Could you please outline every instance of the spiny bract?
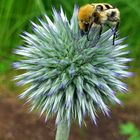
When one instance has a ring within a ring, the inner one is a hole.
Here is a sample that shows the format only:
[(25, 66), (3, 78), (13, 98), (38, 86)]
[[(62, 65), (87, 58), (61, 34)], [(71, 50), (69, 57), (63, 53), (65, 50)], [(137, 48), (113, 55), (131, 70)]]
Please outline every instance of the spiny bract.
[(112, 45), (112, 38), (113, 34), (112, 30), (108, 30), (102, 34), (100, 39), (98, 38), (99, 28), (94, 28), (90, 31), (89, 36), (90, 40), (87, 40), (87, 36), (81, 36), (80, 31), (78, 26), (77, 15), (78, 9), (74, 7), (73, 16), (69, 22), (61, 7), (60, 13), (53, 9), (53, 21), (45, 14), (46, 21), (40, 20), (40, 25), (33, 23), (33, 33), (25, 32), (22, 36), (25, 42), (24, 46), (19, 47), (15, 52), (16, 54), (21, 55), (22, 60), (13, 64), (15, 68), (22, 70), (26, 73), (19, 75), (14, 79), (18, 80), (18, 85), (24, 85), (29, 84), (28, 88), (25, 92), (20, 95), (21, 98), (26, 98), (30, 102), (32, 106), (31, 110), (38, 110), (41, 114), (45, 114), (46, 118), (47, 119), (56, 113), (56, 124), (62, 121), (68, 121), (69, 125), (73, 119), (78, 120), (79, 126), (83, 123), (85, 115), (89, 115), (96, 124), (97, 110), (101, 110), (105, 115), (109, 115), (109, 111), (107, 103), (121, 103), (114, 94), (118, 91), (121, 92), (125, 92), (127, 89), (127, 85), (120, 81), (122, 78), (127, 77), (131, 75), (131, 73), (126, 71), (128, 67), (124, 64), (132, 60), (124, 57), (128, 52), (123, 49), (128, 45), (121, 45), (124, 39), (117, 39), (115, 42), (115, 46)]

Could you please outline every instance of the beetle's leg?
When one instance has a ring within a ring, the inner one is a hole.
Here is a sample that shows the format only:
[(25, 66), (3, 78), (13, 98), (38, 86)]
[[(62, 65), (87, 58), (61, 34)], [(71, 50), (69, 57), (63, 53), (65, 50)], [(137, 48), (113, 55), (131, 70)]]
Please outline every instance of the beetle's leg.
[(117, 33), (119, 25), (119, 23), (118, 21), (115, 27), (115, 31), (113, 37), (113, 46), (115, 43), (116, 33)]

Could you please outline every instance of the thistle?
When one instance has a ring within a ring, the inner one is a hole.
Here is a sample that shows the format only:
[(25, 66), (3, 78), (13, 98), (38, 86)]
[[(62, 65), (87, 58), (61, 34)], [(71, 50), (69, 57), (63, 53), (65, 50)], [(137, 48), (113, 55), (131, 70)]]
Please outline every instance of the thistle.
[(22, 36), (25, 42), (24, 46), (19, 47), (15, 52), (17, 54), (23, 59), (18, 62), (14, 63), (14, 67), (21, 70), (24, 70), (24, 73), (15, 77), (15, 80), (18, 80), (18, 85), (24, 85), (29, 84), (28, 88), (20, 96), (20, 98), (26, 98), (31, 104), (31, 110), (36, 110), (45, 115), (47, 119), (54, 115), (56, 116), (56, 124), (60, 124), (62, 123), (70, 126), (72, 120), (77, 120), (80, 126), (84, 121), (86, 115), (90, 117), (92, 121), (96, 124), (97, 111), (99, 110), (108, 116), (109, 114), (108, 102), (121, 104), (121, 101), (116, 96), (116, 92), (127, 92), (127, 85), (120, 80), (123, 78), (131, 76), (131, 73), (127, 71), (126, 63), (132, 60), (123, 56), (129, 52), (124, 49), (128, 45), (121, 45), (124, 39), (116, 39), (115, 45), (112, 45), (113, 30), (109, 29), (103, 33), (99, 39), (99, 28), (92, 28), (89, 34), (89, 40), (87, 40), (87, 36), (81, 36), (77, 19), (77, 8), (74, 8), (73, 15), (69, 22), (61, 7), (59, 14), (54, 8), (53, 11), (53, 22), (46, 14), (45, 17), (46, 21), (39, 19), (40, 24), (39, 25), (32, 22), (33, 28), (33, 33), (24, 32)]

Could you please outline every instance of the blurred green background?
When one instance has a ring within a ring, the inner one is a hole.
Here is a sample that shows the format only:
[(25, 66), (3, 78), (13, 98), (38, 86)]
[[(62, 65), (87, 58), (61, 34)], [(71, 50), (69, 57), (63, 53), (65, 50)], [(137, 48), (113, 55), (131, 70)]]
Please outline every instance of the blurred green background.
[[(7, 98), (11, 97), (15, 98), (21, 90), (20, 88), (15, 86), (14, 82), (12, 80), (13, 76), (18, 73), (12, 68), (12, 62), (16, 61), (18, 57), (13, 54), (13, 49), (20, 45), (22, 45), (22, 41), (20, 35), (24, 30), (31, 32), (31, 25), (30, 21), (36, 21), (38, 17), (42, 17), (43, 13), (47, 13), (51, 18), (52, 14), (52, 7), (59, 9), (61, 5), (69, 18), (71, 17), (74, 5), (77, 4), (81, 6), (87, 3), (100, 2), (106, 2), (114, 5), (120, 9), (121, 15), (120, 36), (123, 37), (128, 36), (126, 42), (129, 46), (128, 48), (130, 51), (129, 57), (134, 58), (134, 61), (130, 63), (130, 70), (135, 73), (135, 76), (125, 81), (129, 86), (131, 94), (127, 95), (117, 95), (124, 101), (124, 105), (125, 104), (133, 110), (133, 107), (138, 109), (139, 111), (140, 107), (140, 103), (139, 101), (140, 97), (139, 92), (140, 94), (140, 89), (139, 85), (140, 79), (140, 35), (140, 1), (138, 0), (93, 0), (73, 0), (69, 1), (65, 0), (0, 0), (0, 100), (2, 97)], [(140, 124), (136, 122), (140, 120), (137, 120), (129, 118), (128, 121), (133, 121), (140, 128)], [(135, 118), (137, 110), (136, 112), (132, 113)], [(1, 140), (5, 140), (3, 137)], [(114, 140), (118, 140), (116, 139), (112, 138)], [(0, 135), (1, 137), (1, 132)]]

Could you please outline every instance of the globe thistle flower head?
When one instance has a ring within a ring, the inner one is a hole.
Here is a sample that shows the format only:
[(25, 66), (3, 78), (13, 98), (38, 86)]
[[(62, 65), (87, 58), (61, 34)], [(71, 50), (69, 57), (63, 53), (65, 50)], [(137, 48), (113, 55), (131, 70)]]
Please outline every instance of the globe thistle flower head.
[(42, 116), (43, 113), (46, 117), (46, 121), (50, 116), (56, 115), (56, 124), (62, 121), (66, 121), (70, 124), (72, 120), (77, 120), (80, 126), (82, 124), (87, 114), (96, 125), (97, 110), (101, 110), (105, 115), (109, 115), (109, 109), (107, 105), (109, 102), (113, 103), (117, 103), (121, 104), (120, 100), (116, 97), (115, 93), (119, 91), (120, 92), (126, 92), (127, 88), (126, 84), (121, 81), (121, 79), (127, 77), (131, 76), (131, 73), (127, 71), (126, 63), (132, 60), (123, 56), (129, 52), (122, 49), (128, 46), (126, 45), (121, 45), (124, 39), (116, 39), (115, 44), (116, 45), (112, 45), (113, 31), (110, 29), (104, 32), (99, 39), (99, 28), (92, 28), (89, 34), (89, 41), (86, 36), (81, 36), (79, 26), (78, 28), (77, 14), (78, 10), (75, 6), (71, 20), (69, 21), (61, 8), (60, 13), (53, 9), (53, 22), (46, 14), (45, 17), (46, 21), (39, 19), (40, 24), (36, 24), (32, 22), (33, 28), (33, 33), (24, 32), (22, 36), (25, 42), (24, 46), (18, 48), (15, 53), (22, 56), (19, 62), (14, 63), (14, 67), (18, 69), (26, 71), (26, 72), (15, 77), (15, 80), (18, 80), (18, 85), (24, 85), (29, 84), (28, 88), (20, 96), (20, 98), (26, 98), (31, 104), (31, 110), (35, 110), (39, 111)]

